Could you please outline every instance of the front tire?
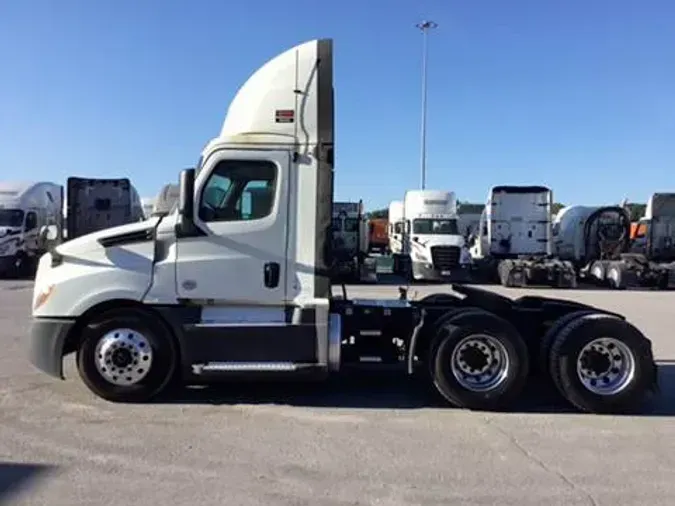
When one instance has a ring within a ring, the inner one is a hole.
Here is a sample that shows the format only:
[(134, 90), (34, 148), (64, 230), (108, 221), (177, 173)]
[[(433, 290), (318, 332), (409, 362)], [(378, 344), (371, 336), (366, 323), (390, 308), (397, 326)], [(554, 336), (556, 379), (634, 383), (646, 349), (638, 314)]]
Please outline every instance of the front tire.
[(87, 387), (96, 395), (111, 402), (147, 402), (162, 392), (174, 376), (177, 364), (177, 350), (170, 330), (159, 318), (144, 310), (133, 308), (125, 308), (108, 311), (95, 318), (86, 325), (77, 352), (77, 365), (80, 376)]
[(527, 346), (517, 331), (510, 323), (495, 315), (483, 310), (468, 310), (458, 312), (440, 323), (430, 349), (428, 360), (431, 379), (436, 389), (446, 401), (457, 407), (479, 410), (497, 410), (507, 407), (521, 392), (529, 374), (529, 359)]

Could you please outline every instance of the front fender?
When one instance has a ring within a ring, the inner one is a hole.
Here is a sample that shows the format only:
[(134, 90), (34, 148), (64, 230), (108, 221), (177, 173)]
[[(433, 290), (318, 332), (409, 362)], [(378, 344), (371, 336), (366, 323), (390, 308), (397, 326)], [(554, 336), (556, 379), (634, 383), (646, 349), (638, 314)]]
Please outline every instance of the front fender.
[(147, 245), (135, 245), (123, 251), (112, 252), (108, 251), (105, 255), (97, 256), (91, 253), (90, 258), (77, 258), (64, 256), (62, 263), (55, 267), (51, 267), (51, 259), (49, 253), (41, 259), (36, 278), (33, 301), (33, 317), (44, 317), (76, 318), (95, 305), (109, 300), (122, 299), (141, 301), (152, 284), (153, 260), (152, 242)]

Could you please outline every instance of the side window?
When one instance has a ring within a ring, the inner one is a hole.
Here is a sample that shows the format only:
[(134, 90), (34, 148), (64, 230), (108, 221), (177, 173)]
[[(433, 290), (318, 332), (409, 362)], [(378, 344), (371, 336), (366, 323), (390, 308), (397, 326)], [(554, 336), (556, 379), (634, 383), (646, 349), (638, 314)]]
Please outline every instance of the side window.
[(254, 220), (264, 218), (270, 215), (273, 209), (277, 177), (277, 168), (275, 164), (267, 161), (241, 160), (227, 160), (221, 162), (213, 169), (201, 194), (199, 206), (199, 218), (205, 222), (238, 221)]
[(32, 230), (36, 228), (37, 226), (37, 217), (36, 213), (31, 211), (27, 213), (26, 217), (25, 226), (25, 231), (27, 232)]

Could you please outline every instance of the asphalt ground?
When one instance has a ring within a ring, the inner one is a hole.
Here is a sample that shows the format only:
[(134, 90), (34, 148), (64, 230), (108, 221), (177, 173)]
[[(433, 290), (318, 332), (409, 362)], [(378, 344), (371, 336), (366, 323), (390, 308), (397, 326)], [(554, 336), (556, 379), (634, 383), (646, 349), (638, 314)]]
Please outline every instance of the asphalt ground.
[[(512, 412), (496, 414), (450, 409), (431, 403), (415, 385), (398, 376), (355, 378), (315, 385), (226, 385), (205, 389), (187, 389), (168, 400), (148, 405), (115, 405), (96, 398), (80, 382), (71, 359), (66, 362), (67, 381), (54, 380), (36, 371), (25, 359), (32, 282), (1, 281), (0, 290), (0, 505), (221, 505), (537, 505), (669, 505), (675, 504), (675, 385), (673, 321), (675, 317), (675, 292), (532, 290), (537, 294), (571, 298), (623, 313), (653, 340), (660, 369), (661, 394), (653, 399), (642, 416), (580, 415), (533, 384)], [(350, 297), (397, 297), (396, 285), (347, 287)], [(411, 298), (445, 289), (439, 285), (411, 287)], [(490, 288), (516, 297), (525, 291)]]

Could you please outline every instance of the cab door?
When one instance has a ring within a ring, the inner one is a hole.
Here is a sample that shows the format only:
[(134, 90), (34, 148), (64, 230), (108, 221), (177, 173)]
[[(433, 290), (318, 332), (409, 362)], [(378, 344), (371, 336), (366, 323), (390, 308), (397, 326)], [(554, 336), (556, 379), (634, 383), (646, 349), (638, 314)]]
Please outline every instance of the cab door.
[(195, 224), (205, 235), (177, 239), (176, 288), (179, 299), (209, 299), (211, 304), (222, 305), (231, 304), (281, 306), (285, 303), (289, 172), (291, 159), (289, 151), (241, 150), (224, 149), (214, 153), (206, 160), (195, 181)]

